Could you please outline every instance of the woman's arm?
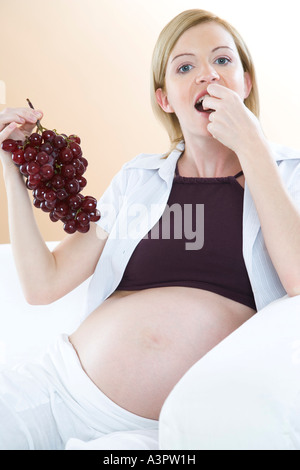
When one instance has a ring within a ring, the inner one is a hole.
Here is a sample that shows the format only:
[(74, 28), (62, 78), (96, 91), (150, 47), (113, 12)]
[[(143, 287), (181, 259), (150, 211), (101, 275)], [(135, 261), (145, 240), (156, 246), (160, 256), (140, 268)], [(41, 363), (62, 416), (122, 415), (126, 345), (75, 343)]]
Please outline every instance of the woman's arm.
[(1, 143), (8, 137), (18, 139), (33, 131), (37, 118), (32, 111), (25, 108), (3, 110), (0, 114), (0, 157), (3, 167), (3, 173), (7, 194), (10, 238), (15, 262), (25, 297), (30, 304), (45, 304), (53, 302), (77, 286), (92, 274), (107, 239), (107, 234), (100, 237), (95, 224), (91, 224), (91, 230), (86, 234), (77, 233), (67, 237), (52, 253), (46, 245), (40, 233), (34, 216), (32, 204), (29, 194), (19, 170), (13, 163), (9, 154), (1, 149)]
[(208, 91), (212, 96), (205, 99), (206, 106), (217, 111), (210, 114), (209, 132), (218, 140), (236, 153), (241, 165), (259, 217), (262, 231), (268, 252), (280, 279), (288, 295), (292, 296), (300, 294), (300, 213), (286, 189), (281, 179), (277, 165), (257, 119), (244, 104), (238, 95), (228, 88), (214, 84), (208, 86)]
[(258, 140), (253, 142), (252, 146), (244, 149), (238, 154), (251, 195), (256, 207), (263, 235), (268, 252), (284, 288), (289, 296), (300, 295), (300, 213), (287, 191), (280, 176), (277, 165), (267, 144)]

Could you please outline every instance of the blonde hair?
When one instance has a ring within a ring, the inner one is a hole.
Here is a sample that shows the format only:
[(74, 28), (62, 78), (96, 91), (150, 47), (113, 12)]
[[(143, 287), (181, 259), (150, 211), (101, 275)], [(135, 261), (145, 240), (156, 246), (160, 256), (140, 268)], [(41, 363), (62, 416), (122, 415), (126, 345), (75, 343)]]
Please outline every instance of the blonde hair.
[(198, 9), (193, 9), (182, 12), (169, 22), (160, 33), (153, 52), (151, 71), (151, 102), (154, 113), (158, 118), (166, 129), (170, 138), (171, 146), (170, 151), (172, 151), (183, 138), (183, 136), (179, 121), (175, 113), (167, 113), (163, 111), (157, 102), (155, 93), (157, 89), (161, 88), (165, 91), (165, 77), (167, 64), (171, 53), (175, 45), (184, 32), (192, 27), (203, 23), (214, 22), (224, 27), (231, 35), (234, 41), (238, 51), (244, 71), (249, 73), (252, 83), (252, 88), (250, 94), (244, 101), (246, 106), (259, 118), (259, 100), (256, 76), (254, 65), (249, 51), (244, 41), (235, 28), (231, 26), (228, 22), (207, 11)]

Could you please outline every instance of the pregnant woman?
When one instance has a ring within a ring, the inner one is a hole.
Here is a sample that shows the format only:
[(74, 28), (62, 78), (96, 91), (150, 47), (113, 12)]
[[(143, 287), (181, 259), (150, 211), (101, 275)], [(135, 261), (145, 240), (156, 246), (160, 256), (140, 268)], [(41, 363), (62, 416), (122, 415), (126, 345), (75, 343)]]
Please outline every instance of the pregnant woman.
[[(92, 275), (84, 321), (72, 335), (61, 335), (39, 364), (29, 364), (12, 371), (3, 371), (0, 377), (0, 449), (62, 449), (70, 438), (75, 437), (87, 441), (115, 431), (158, 428), (158, 419), (164, 402), (174, 386), (192, 365), (270, 302), (287, 294), (293, 296), (300, 293), (300, 214), (292, 194), (299, 192), (299, 159), (274, 149), (265, 138), (258, 119), (259, 107), (254, 68), (247, 46), (234, 28), (223, 20), (204, 10), (190, 10), (180, 14), (167, 25), (159, 36), (153, 55), (152, 105), (169, 133), (172, 148), (167, 154), (155, 155), (141, 154), (123, 166), (99, 201), (102, 218), (85, 234), (69, 235), (50, 253), (41, 236), (34, 219), (31, 202), (19, 171), (3, 150), (1, 156), (8, 199), (10, 235), (16, 264), (26, 299), (32, 304), (47, 304), (59, 299)], [(7, 138), (23, 138), (32, 131), (42, 112), (18, 108), (4, 110), (0, 115), (1, 142)]]

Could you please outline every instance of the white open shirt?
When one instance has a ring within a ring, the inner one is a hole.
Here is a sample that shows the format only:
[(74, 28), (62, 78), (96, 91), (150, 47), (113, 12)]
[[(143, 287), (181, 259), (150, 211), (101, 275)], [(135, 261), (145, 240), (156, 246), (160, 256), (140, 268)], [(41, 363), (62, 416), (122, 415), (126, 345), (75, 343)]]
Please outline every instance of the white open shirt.
[[(158, 221), (164, 212), (171, 190), (177, 161), (184, 149), (184, 142), (181, 142), (173, 152), (166, 158), (161, 154), (140, 154), (132, 160), (124, 164), (98, 202), (98, 208), (102, 215), (97, 224), (110, 234), (99, 260), (89, 286), (85, 318), (114, 292), (121, 280), (127, 264), (136, 246)], [(273, 301), (287, 294), (283, 287), (267, 251), (263, 237), (257, 212), (248, 187), (245, 182), (243, 213), (243, 256), (253, 291), (258, 311)], [(278, 165), (280, 175), (291, 197), (300, 211), (300, 151), (270, 143), (273, 155)]]

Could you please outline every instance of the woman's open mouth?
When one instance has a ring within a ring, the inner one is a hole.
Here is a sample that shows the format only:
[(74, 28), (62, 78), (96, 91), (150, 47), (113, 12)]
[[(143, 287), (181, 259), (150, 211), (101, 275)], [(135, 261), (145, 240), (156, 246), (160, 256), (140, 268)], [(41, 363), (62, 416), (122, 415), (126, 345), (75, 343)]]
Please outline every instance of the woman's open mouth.
[(203, 106), (203, 101), (206, 96), (210, 96), (207, 94), (205, 94), (205, 95), (198, 99), (194, 106), (195, 108), (198, 112), (201, 112), (210, 113), (215, 111), (212, 109), (204, 109)]

